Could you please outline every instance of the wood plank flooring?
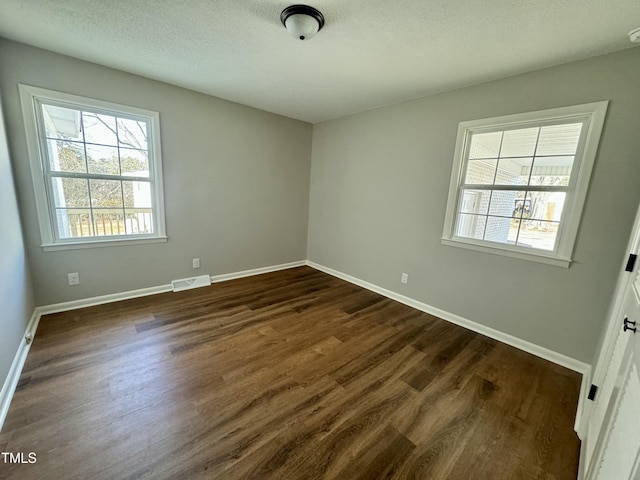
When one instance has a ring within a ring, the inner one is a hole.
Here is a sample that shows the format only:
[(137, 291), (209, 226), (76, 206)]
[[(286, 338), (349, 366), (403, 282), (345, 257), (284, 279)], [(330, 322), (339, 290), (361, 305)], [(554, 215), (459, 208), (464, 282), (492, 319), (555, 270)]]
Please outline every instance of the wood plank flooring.
[(348, 480), (395, 479), (576, 479), (579, 441), (572, 429), (581, 378), (576, 373), (307, 267), (302, 267), (177, 293), (169, 293), (46, 316), (42, 319), (0, 438), (0, 452), (36, 452), (36, 464), (0, 464), (0, 479), (344, 479)]

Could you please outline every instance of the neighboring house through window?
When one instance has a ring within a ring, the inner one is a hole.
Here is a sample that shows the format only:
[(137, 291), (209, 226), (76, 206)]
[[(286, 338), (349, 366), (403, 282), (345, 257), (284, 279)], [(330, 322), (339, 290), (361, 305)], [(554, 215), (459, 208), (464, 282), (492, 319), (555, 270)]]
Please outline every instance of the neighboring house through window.
[(569, 265), (584, 201), (606, 111), (607, 101), (589, 104), (460, 123), (459, 127), (443, 237), (444, 244), (511, 256), (563, 266)]
[(43, 247), (47, 249), (72, 248), (109, 245), (122, 242), (165, 241), (164, 213), (158, 113), (28, 86), (20, 84), (20, 89)]

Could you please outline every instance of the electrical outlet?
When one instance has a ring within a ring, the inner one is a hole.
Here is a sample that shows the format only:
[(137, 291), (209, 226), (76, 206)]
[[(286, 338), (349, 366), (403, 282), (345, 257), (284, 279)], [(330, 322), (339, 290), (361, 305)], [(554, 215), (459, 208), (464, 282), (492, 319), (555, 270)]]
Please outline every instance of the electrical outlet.
[(408, 283), (408, 274), (406, 273), (402, 273), (401, 276), (401, 283), (406, 284)]
[(200, 268), (200, 258), (193, 258), (192, 262), (193, 268), (193, 269), (197, 269)]
[(68, 276), (68, 283), (70, 286), (75, 285), (79, 285), (80, 282), (79, 277), (79, 273), (75, 272), (77, 273), (69, 273)]

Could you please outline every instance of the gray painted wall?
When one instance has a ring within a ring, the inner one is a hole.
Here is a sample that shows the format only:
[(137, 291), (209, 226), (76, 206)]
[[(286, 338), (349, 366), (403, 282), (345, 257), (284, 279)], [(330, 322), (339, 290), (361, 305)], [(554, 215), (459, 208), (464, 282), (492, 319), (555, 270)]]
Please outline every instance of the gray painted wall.
[[(0, 90), (5, 100), (7, 130), (25, 230), (26, 247), (33, 271), (37, 305), (44, 305), (166, 284), (175, 279), (200, 274), (221, 274), (306, 259), (308, 204), (312, 125), (61, 55), (0, 39)], [(47, 252), (42, 252), (17, 83), (22, 83), (160, 112), (167, 234), (170, 240), (166, 243)], [(81, 285), (72, 287), (67, 285), (68, 272), (79, 272)], [(194, 271), (191, 267), (192, 257), (201, 257), (201, 268)]]
[(3, 117), (0, 113), (0, 269), (0, 390), (4, 383), (35, 307), (34, 294), (28, 262), (25, 253), (20, 219), (6, 139)]
[[(429, 97), (321, 124), (311, 125), (13, 42), (0, 40), (0, 82), (20, 209), (24, 219), (25, 243), (33, 272), (36, 304), (43, 305), (165, 284), (172, 279), (199, 274), (218, 274), (301, 260), (305, 258), (578, 359), (591, 362), (640, 195), (635, 183), (639, 176), (640, 48)], [(571, 268), (565, 269), (440, 245), (457, 125), (460, 121), (596, 101), (607, 99), (611, 102)], [(168, 243), (50, 252), (41, 249), (18, 92), (19, 82), (161, 112)], [(34, 303), (23, 253), (19, 253), (23, 283), (15, 307), (21, 312), (13, 341), (16, 347)], [(66, 273), (79, 271), (82, 284), (68, 287)], [(191, 270), (191, 257), (202, 259), (202, 269)], [(409, 285), (399, 284), (400, 272), (409, 272)], [(2, 264), (2, 280), (16, 275)], [(2, 236), (1, 243), (9, 242), (18, 241)]]
[[(310, 260), (577, 359), (591, 363), (640, 198), (640, 81), (640, 48), (634, 49), (429, 97), (320, 124), (314, 125), (310, 198), (308, 256)], [(610, 99), (609, 110), (570, 269), (440, 245), (458, 123), (462, 121), (584, 103)], [(409, 284), (400, 284), (401, 271), (409, 273)]]

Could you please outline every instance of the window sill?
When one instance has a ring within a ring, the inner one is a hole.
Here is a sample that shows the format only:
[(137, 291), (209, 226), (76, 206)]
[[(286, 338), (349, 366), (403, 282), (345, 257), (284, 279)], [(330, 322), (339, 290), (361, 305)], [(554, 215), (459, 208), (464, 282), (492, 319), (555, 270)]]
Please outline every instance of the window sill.
[(80, 249), (85, 249), (118, 246), (126, 246), (144, 244), (167, 242), (168, 238), (167, 236), (157, 236), (153, 237), (133, 238), (129, 237), (120, 239), (98, 240), (94, 240), (78, 242), (69, 242), (53, 244), (45, 244), (41, 245), (44, 251), (54, 251)]
[(546, 255), (542, 252), (538, 250), (530, 253), (517, 250), (513, 250), (499, 246), (491, 246), (484, 244), (480, 244), (470, 241), (465, 241), (461, 239), (457, 239), (441, 238), (441, 244), (449, 246), (463, 248), (471, 250), (514, 258), (567, 268), (571, 265), (571, 259), (558, 256), (551, 253)]

